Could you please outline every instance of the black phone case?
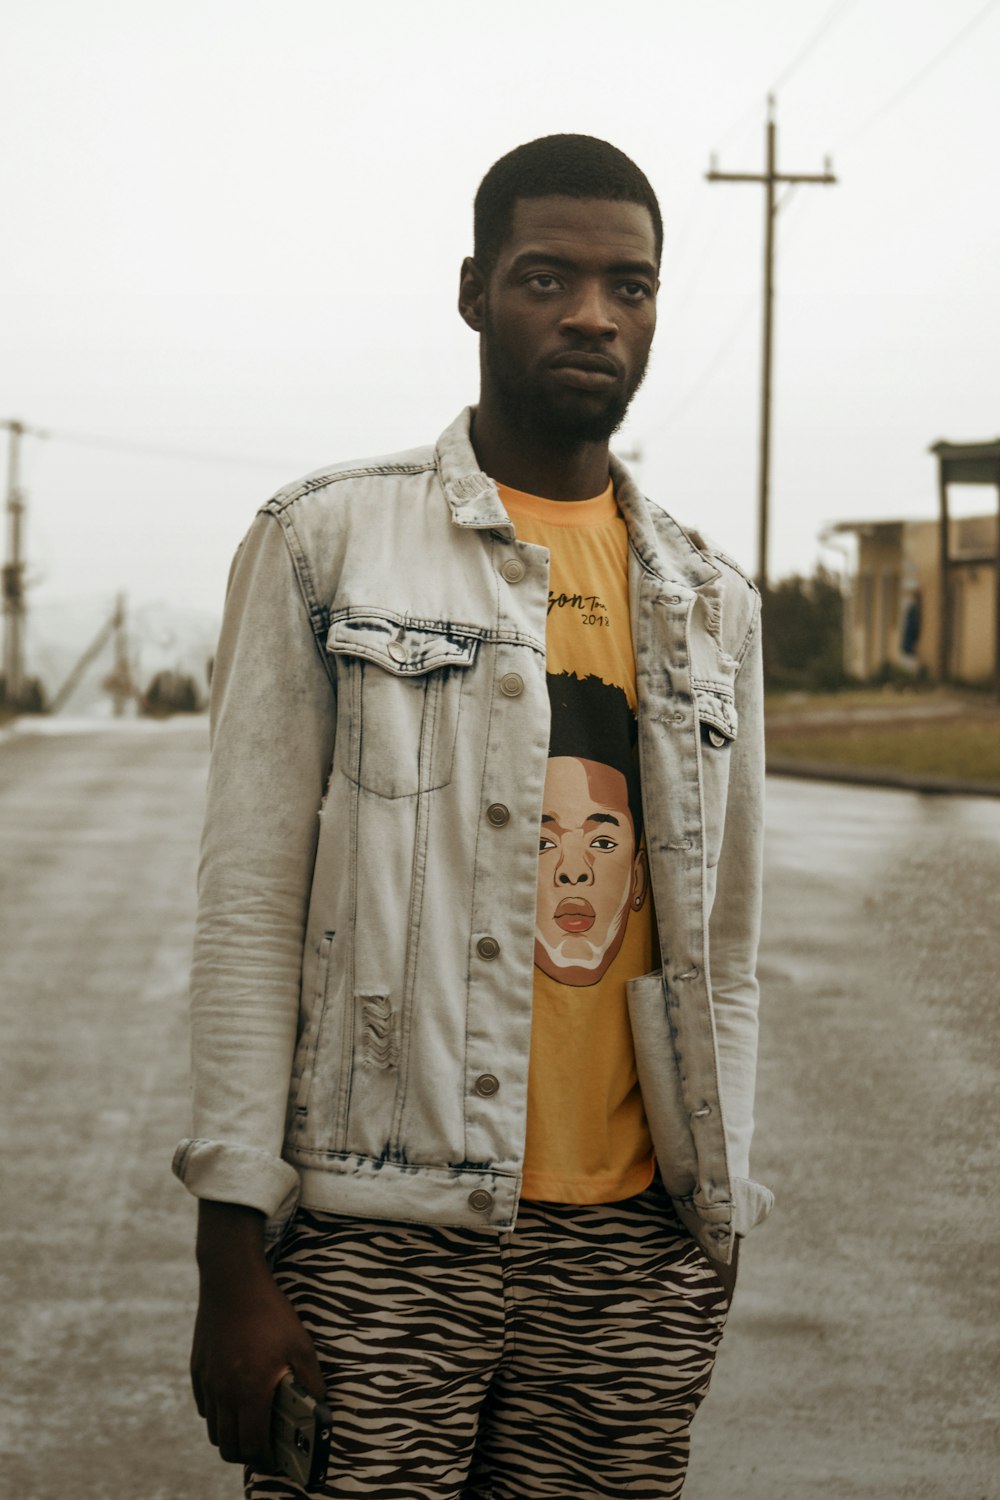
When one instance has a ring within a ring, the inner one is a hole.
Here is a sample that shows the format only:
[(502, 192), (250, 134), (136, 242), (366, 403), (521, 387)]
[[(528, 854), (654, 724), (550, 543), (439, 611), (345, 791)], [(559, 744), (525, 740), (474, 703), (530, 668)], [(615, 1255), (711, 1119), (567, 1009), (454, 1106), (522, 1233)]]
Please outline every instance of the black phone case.
[(325, 1478), (328, 1466), (331, 1431), (331, 1414), (325, 1403), (318, 1401), (296, 1383), (291, 1375), (285, 1375), (276, 1387), (272, 1404), (271, 1443), (278, 1469), (304, 1489), (314, 1488)]

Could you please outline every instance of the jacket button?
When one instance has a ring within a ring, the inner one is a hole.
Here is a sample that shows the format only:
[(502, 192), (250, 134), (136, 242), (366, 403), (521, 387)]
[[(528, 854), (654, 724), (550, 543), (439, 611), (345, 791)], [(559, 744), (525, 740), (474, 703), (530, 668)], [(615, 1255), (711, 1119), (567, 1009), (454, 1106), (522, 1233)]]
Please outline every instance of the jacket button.
[(526, 570), (524, 563), (516, 558), (509, 558), (503, 564), (500, 570), (504, 579), (511, 584), (519, 582), (524, 578)]
[(407, 659), (407, 650), (405, 645), (401, 641), (393, 640), (386, 645), (386, 650), (391, 659), (399, 663)]
[(708, 1116), (712, 1113), (711, 1106), (707, 1103), (703, 1103), (699, 1108), (692, 1111), (692, 1118), (703, 1118)]
[(501, 693), (511, 698), (519, 696), (523, 690), (523, 679), (518, 673), (510, 672), (501, 677), (499, 686)]
[(486, 1212), (493, 1206), (493, 1195), (485, 1189), (475, 1189), (468, 1196), (468, 1204), (475, 1212)]
[(478, 940), (477, 945), (477, 951), (480, 957), (486, 960), (492, 960), (499, 956), (500, 950), (499, 942), (494, 937), (486, 936)]
[(493, 826), (498, 828), (504, 826), (509, 822), (510, 816), (510, 812), (506, 805), (499, 803), (494, 803), (489, 805), (486, 811), (486, 816), (489, 823)]
[(713, 747), (717, 748), (721, 748), (725, 746), (727, 742), (726, 736), (716, 729), (710, 727), (708, 731), (708, 738)]
[(474, 1085), (475, 1092), (482, 1097), (491, 1097), (497, 1093), (500, 1087), (499, 1080), (492, 1074), (485, 1073), (477, 1078)]

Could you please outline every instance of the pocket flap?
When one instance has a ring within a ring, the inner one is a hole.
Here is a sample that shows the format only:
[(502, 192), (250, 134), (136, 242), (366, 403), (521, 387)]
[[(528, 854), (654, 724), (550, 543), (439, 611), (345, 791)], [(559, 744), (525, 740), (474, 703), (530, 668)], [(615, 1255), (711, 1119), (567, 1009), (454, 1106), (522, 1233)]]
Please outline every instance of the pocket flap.
[(706, 688), (697, 688), (695, 692), (696, 706), (703, 737), (718, 748), (722, 748), (722, 742), (727, 744), (736, 738), (738, 727), (738, 716), (732, 699), (723, 693)]
[(332, 620), (325, 647), (332, 654), (366, 658), (396, 676), (419, 676), (447, 667), (466, 667), (472, 664), (479, 643), (477, 637), (446, 625), (427, 625), (404, 620), (386, 613), (353, 611)]

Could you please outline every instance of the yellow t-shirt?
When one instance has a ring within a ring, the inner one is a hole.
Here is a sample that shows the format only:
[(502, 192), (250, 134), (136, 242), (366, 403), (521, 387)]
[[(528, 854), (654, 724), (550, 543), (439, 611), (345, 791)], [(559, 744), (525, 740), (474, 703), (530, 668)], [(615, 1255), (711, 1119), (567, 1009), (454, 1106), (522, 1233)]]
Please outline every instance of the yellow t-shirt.
[(577, 502), (552, 501), (498, 486), (519, 538), (550, 549), (550, 592), (545, 646), (552, 724), (540, 836), (533, 1007), (523, 1197), (571, 1203), (611, 1202), (639, 1193), (653, 1180), (653, 1152), (639, 1087), (625, 991), (626, 980), (651, 971), (655, 961), (655, 930), (646, 856), (642, 841), (636, 737), (636, 684), (629, 611), (627, 532), (610, 484), (602, 496)]

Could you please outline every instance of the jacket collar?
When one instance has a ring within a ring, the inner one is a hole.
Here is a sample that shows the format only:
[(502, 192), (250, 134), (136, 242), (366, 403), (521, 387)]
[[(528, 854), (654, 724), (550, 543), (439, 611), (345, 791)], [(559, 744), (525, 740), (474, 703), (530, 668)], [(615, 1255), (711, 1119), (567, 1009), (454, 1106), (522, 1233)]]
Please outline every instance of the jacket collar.
[[(610, 467), (616, 498), (628, 528), (631, 547), (643, 567), (658, 580), (697, 589), (719, 577), (719, 571), (670, 515), (644, 498), (625, 465), (612, 453)], [(513, 540), (515, 528), (502, 504), (494, 481), (480, 470), (469, 436), (473, 408), (467, 407), (440, 437), (436, 449), (438, 471), (454, 524), (469, 528), (487, 528)]]
[(512, 539), (515, 535), (513, 525), (499, 497), (495, 482), (482, 472), (471, 444), (470, 430), (473, 407), (467, 407), (439, 438), (436, 449), (437, 465), (454, 524), (464, 527), (494, 529)]

